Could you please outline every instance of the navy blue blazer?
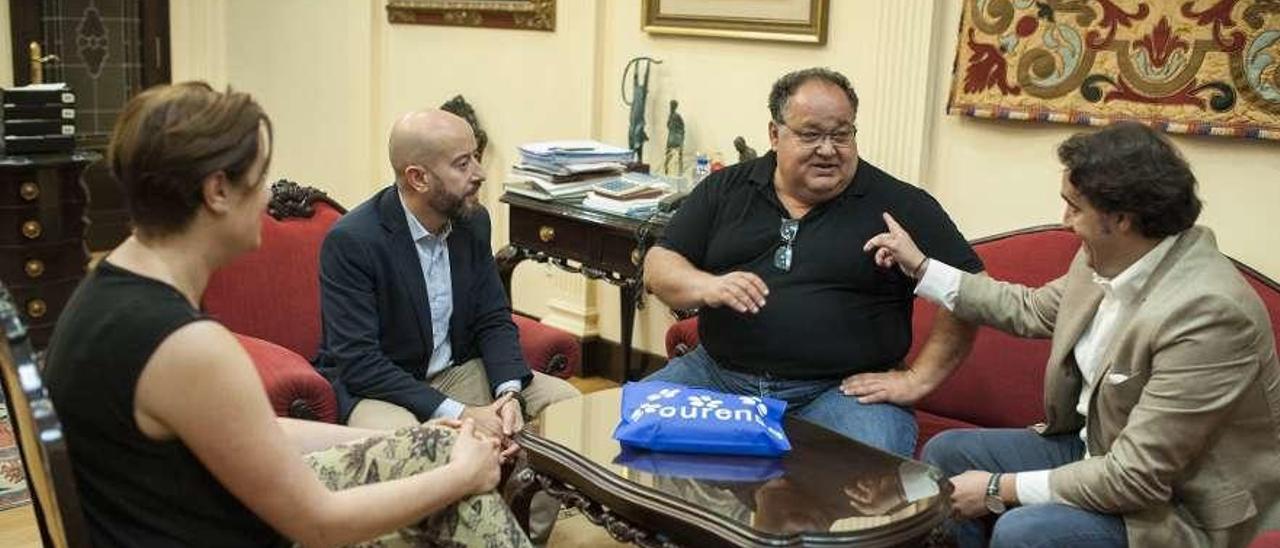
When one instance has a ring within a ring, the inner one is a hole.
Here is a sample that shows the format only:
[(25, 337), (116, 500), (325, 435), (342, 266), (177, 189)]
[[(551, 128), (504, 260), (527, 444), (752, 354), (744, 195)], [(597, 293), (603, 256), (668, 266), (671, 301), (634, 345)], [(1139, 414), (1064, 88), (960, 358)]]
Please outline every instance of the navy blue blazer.
[[(411, 410), (419, 420), (427, 420), (447, 396), (423, 382), (434, 343), (425, 281), (401, 202), (394, 183), (345, 215), (328, 231), (320, 251), (322, 342), (314, 365), (331, 381), (337, 396), (340, 420), (345, 423), (359, 398), (379, 399)], [(450, 263), (454, 307), (449, 332), (454, 364), (482, 357), (491, 388), (516, 378), (525, 386), (533, 377), (522, 355), (510, 310), (490, 249), (490, 217), (483, 209), (455, 223), (447, 241)]]

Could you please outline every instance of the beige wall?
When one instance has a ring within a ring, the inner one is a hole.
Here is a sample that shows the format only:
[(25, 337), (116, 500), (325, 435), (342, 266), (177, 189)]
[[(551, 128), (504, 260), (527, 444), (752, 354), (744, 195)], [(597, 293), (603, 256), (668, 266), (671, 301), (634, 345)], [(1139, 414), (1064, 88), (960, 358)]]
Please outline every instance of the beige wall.
[(327, 3), (323, 10), (310, 0), (177, 0), (172, 4), (171, 25), (175, 81), (198, 79), (252, 93), (272, 117), (275, 138), (271, 177), (286, 178), (325, 189), (342, 203), (353, 205), (364, 199), (370, 188), (375, 87), (370, 84), (378, 80), (374, 62), (374, 11), (369, 2), (352, 1)]
[[(916, 149), (918, 144), (901, 148), (896, 137), (878, 138), (882, 135), (907, 133), (912, 141), (922, 129), (927, 89), (904, 89), (881, 85), (886, 81), (917, 81), (922, 85), (929, 71), (916, 57), (928, 58), (929, 49), (906, 38), (928, 39), (933, 5), (924, 0), (833, 1), (830, 6), (831, 28), (826, 46), (674, 36), (653, 36), (641, 31), (641, 10), (637, 2), (606, 1), (602, 49), (605, 83), (602, 138), (625, 143), (629, 114), (621, 101), (619, 85), (623, 66), (632, 56), (643, 55), (659, 58), (664, 63), (654, 67), (651, 83), (648, 124), (651, 140), (646, 148), (645, 158), (652, 163), (660, 162), (665, 141), (668, 100), (677, 99), (687, 127), (687, 162), (694, 151), (723, 152), (727, 163), (737, 161), (731, 139), (741, 134), (759, 152), (767, 151), (768, 93), (775, 78), (788, 71), (811, 66), (827, 66), (843, 72), (856, 84), (862, 105), (858, 119), (862, 153), (895, 172), (917, 170), (919, 159), (911, 155), (899, 157), (900, 148)], [(867, 44), (885, 43), (885, 47), (871, 49)], [(892, 78), (883, 77), (885, 72), (893, 72)]]
[[(829, 44), (821, 46), (647, 35), (640, 28), (640, 3), (633, 0), (559, 0), (556, 33), (387, 24), (382, 0), (329, 0), (322, 11), (306, 0), (173, 0), (174, 78), (205, 78), (249, 91), (260, 97), (276, 124), (277, 150), (272, 173), (327, 188), (348, 206), (363, 200), (390, 178), (383, 151), (386, 130), (398, 113), (437, 104), (460, 92), (474, 105), (491, 139), (485, 162), (490, 180), (483, 197), (495, 212), (495, 246), (505, 242), (506, 213), (495, 199), (517, 143), (538, 139), (588, 136), (620, 144), (626, 143), (627, 109), (620, 101), (619, 82), (624, 63), (636, 54), (657, 57), (665, 62), (654, 67), (649, 104), (647, 161), (659, 164), (668, 99), (678, 99), (687, 127), (687, 161), (695, 150), (720, 151), (733, 162), (732, 138), (742, 134), (760, 151), (767, 149), (765, 104), (770, 83), (785, 70), (824, 64), (850, 75), (862, 96), (858, 134), (863, 157), (933, 192), (969, 238), (1060, 219), (1056, 189), (1059, 173), (1052, 148), (1079, 127), (983, 121), (944, 115), (961, 3), (920, 0), (832, 0)], [(1174, 137), (1195, 166), (1207, 206), (1202, 221), (1216, 230), (1223, 250), (1279, 278), (1280, 258), (1266, 251), (1280, 247), (1280, 231), (1258, 229), (1280, 200), (1280, 144), (1221, 139)], [(618, 340), (617, 289), (534, 264), (517, 269), (515, 307), (573, 331)], [(637, 320), (637, 345), (660, 354), (663, 334), (671, 318), (653, 297)], [(9, 59), (0, 59), (0, 78)]]
[(9, 6), (9, 2), (0, 2), (0, 86), (11, 86), (13, 83), (12, 48), (11, 43), (12, 39), (10, 25)]

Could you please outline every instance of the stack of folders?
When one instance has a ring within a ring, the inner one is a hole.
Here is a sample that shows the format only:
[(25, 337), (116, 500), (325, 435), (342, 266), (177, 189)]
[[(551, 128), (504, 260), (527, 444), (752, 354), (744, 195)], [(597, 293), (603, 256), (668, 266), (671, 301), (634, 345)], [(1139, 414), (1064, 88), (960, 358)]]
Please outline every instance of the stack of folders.
[(75, 146), (75, 134), (76, 96), (66, 83), (50, 83), (0, 89), (0, 103), (4, 104), (0, 120), (0, 133), (3, 137), (3, 153), (7, 155), (18, 155), (64, 153), (74, 152)]
[(593, 141), (549, 141), (519, 146), (520, 162), (513, 166), (505, 186), (507, 191), (545, 201), (576, 201), (582, 199), (596, 184), (617, 178), (625, 167), (624, 162), (630, 161), (632, 154), (629, 150)]
[(583, 207), (612, 214), (636, 217), (644, 217), (656, 212), (658, 203), (671, 192), (671, 187), (664, 181), (651, 175), (627, 172), (616, 178), (595, 185), (582, 202)]
[(589, 140), (561, 140), (530, 143), (518, 147), (522, 163), (531, 164), (538, 164), (551, 169), (573, 164), (614, 163), (626, 163), (632, 161), (633, 153), (629, 149)]

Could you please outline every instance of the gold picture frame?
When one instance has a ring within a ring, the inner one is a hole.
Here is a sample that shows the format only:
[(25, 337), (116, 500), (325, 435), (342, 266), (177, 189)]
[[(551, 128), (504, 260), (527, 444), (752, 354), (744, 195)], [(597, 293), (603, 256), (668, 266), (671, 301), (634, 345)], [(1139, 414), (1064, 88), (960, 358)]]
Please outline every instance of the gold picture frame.
[[(830, 0), (766, 0), (740, 1), (726, 7), (714, 0), (643, 0), (642, 30), (654, 34), (717, 37), (824, 45), (826, 43)], [(751, 7), (756, 13), (743, 13), (743, 7)]]
[(556, 0), (387, 0), (386, 8), (389, 23), (518, 29), (523, 30), (555, 31)]

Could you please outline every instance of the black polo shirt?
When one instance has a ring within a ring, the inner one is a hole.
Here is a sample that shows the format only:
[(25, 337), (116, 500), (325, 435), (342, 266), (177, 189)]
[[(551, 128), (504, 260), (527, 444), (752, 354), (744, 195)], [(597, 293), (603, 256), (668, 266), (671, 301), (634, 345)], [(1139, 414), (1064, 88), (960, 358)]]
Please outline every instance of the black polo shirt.
[(793, 379), (839, 378), (853, 373), (889, 370), (902, 361), (912, 344), (911, 319), (915, 282), (897, 269), (880, 269), (862, 247), (869, 238), (888, 229), (880, 216), (886, 210), (909, 232), (925, 254), (969, 272), (983, 271), (983, 264), (939, 204), (926, 192), (891, 176), (865, 160), (860, 160), (852, 183), (838, 197), (814, 208), (801, 219), (793, 244), (791, 271), (784, 272), (773, 265), (775, 251), (782, 243), (780, 232), (782, 218), (790, 218), (772, 186), (777, 157), (773, 152), (712, 174), (695, 188), (668, 225), (658, 245), (681, 254), (699, 269), (716, 275), (745, 270), (759, 275), (771, 291), (758, 314), (740, 314), (728, 307), (701, 309), (698, 332), (703, 346), (723, 368)]

